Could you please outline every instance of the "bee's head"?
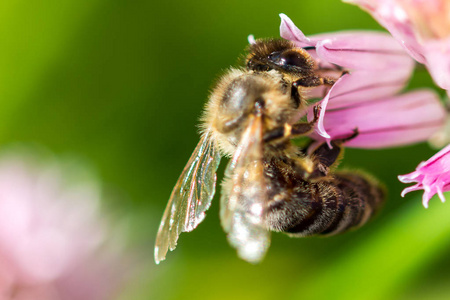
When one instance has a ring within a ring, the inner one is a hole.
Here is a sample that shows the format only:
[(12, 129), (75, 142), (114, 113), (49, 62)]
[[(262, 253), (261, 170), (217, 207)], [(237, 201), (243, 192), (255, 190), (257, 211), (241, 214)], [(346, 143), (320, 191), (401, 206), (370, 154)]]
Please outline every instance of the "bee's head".
[(249, 46), (249, 53), (247, 57), (246, 65), (247, 69), (260, 72), (274, 70), (299, 76), (310, 75), (314, 67), (314, 62), (306, 50), (295, 47), (293, 43), (287, 40), (275, 39), (270, 39), (268, 40), (258, 40)]

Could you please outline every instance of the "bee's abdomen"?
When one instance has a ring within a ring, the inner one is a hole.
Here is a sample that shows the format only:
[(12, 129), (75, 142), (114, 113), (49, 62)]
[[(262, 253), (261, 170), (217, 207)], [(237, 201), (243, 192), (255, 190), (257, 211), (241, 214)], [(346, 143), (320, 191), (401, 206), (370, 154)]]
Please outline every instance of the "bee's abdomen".
[(353, 173), (338, 173), (335, 175), (336, 185), (340, 193), (338, 208), (333, 219), (323, 231), (317, 234), (330, 235), (337, 234), (343, 232), (352, 228), (356, 228), (365, 224), (380, 209), (384, 202), (385, 196), (384, 189), (375, 181), (364, 175)]
[(335, 173), (332, 180), (313, 183), (302, 181), (287, 195), (281, 200), (273, 201), (270, 207), (268, 215), (268, 225), (271, 230), (284, 232), (298, 236), (327, 235), (334, 235), (365, 224), (381, 207), (385, 197), (383, 188), (375, 181), (367, 176), (356, 173)]

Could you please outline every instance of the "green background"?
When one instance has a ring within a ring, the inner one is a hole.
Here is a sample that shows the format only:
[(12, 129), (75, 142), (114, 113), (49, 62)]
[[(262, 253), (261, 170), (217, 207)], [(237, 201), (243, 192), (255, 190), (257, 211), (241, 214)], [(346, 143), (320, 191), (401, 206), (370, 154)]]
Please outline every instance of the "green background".
[[(154, 238), (160, 219), (172, 188), (198, 140), (196, 125), (212, 84), (231, 65), (235, 65), (247, 43), (247, 35), (253, 34), (257, 37), (279, 37), (279, 13), (286, 13), (305, 34), (351, 29), (382, 29), (369, 15), (355, 7), (336, 0), (272, 1), (123, 1), (113, 0), (65, 1), (0, 1), (0, 143), (5, 146), (19, 143), (29, 147), (43, 147), (59, 156), (70, 155), (80, 157), (96, 170), (105, 187), (116, 195), (105, 203), (117, 217), (127, 220), (130, 246), (137, 250), (140, 272), (122, 294), (121, 299), (421, 299), (449, 299), (450, 206), (433, 199), (428, 210), (421, 207), (421, 192), (409, 194), (403, 199), (399, 194), (404, 187), (395, 176), (411, 172), (421, 160), (429, 158), (435, 151), (425, 144), (401, 148), (375, 151), (347, 149), (341, 167), (368, 170), (388, 186), (389, 198), (384, 209), (375, 220), (357, 231), (330, 238), (291, 239), (281, 234), (274, 234), (271, 247), (264, 261), (258, 265), (251, 265), (239, 259), (227, 242), (218, 220), (218, 200), (214, 201), (205, 221), (193, 232), (181, 234), (177, 251), (168, 254), (168, 259), (157, 266), (152, 262)], [(411, 86), (434, 86), (423, 68), (415, 73)], [(217, 178), (222, 179), (225, 160)]]

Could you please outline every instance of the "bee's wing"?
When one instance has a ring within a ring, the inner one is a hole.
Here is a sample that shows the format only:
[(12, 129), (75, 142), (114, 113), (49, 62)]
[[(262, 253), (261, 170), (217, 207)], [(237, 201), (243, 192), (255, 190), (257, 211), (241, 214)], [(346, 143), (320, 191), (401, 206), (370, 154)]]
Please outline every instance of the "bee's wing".
[(214, 142), (211, 138), (210, 132), (204, 133), (189, 160), (178, 180), (173, 190), (166, 208), (157, 234), (155, 246), (155, 262), (158, 263), (165, 259), (168, 249), (174, 250), (180, 233), (192, 231), (205, 218), (205, 211), (209, 208), (215, 192), (216, 175), (216, 171), (220, 161), (220, 154)]
[(264, 221), (264, 213), (267, 202), (267, 198), (266, 185), (264, 175), (262, 133), (262, 120), (261, 116), (254, 116), (250, 123), (243, 134), (239, 145), (227, 167), (225, 181), (221, 199), (221, 220), (223, 228), (227, 233), (230, 244), (237, 249), (239, 256), (243, 259), (255, 263), (262, 259), (270, 244), (270, 234), (266, 228)]

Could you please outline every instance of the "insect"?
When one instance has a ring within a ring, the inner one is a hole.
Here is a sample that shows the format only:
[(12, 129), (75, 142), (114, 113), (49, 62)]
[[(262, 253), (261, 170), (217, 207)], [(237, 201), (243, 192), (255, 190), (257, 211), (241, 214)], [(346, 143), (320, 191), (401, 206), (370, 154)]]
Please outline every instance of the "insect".
[(232, 157), (225, 172), (220, 203), (220, 213), (221, 223), (231, 245), (236, 248), (239, 256), (250, 262), (257, 262), (262, 259), (270, 244), (270, 231), (284, 232), (292, 236), (332, 235), (364, 225), (382, 205), (384, 198), (383, 188), (374, 180), (363, 174), (351, 172), (331, 172), (339, 158), (343, 143), (359, 134), (355, 131), (353, 136), (331, 142), (332, 148), (325, 144), (300, 148), (293, 143), (291, 139), (308, 135), (313, 130), (318, 118), (319, 106), (314, 108), (314, 121), (303, 121), (301, 116), (307, 104), (303, 93), (307, 88), (333, 84), (334, 80), (320, 75), (320, 69), (305, 49), (297, 48), (290, 41), (271, 39), (257, 41), (250, 45), (245, 67), (229, 70), (218, 83), (210, 96), (202, 120), (202, 133), (201, 138), (173, 190), (158, 231), (155, 248), (155, 263), (164, 260), (168, 249), (173, 250), (181, 232), (192, 231), (204, 218), (214, 196), (216, 179), (216, 171), (222, 156)]

